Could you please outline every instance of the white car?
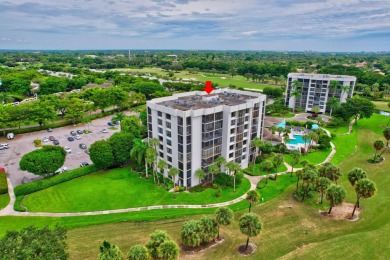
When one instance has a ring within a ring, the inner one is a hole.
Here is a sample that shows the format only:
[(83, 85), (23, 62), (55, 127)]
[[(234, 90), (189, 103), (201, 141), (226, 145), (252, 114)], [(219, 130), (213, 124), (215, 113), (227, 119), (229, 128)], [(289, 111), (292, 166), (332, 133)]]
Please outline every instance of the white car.
[(70, 147), (65, 146), (64, 149), (67, 153), (71, 153), (71, 151), (72, 151)]
[(76, 139), (79, 140), (81, 139), (81, 136), (79, 135), (77, 135), (73, 137)]
[(103, 129), (99, 132), (104, 133), (108, 133), (107, 129)]
[(2, 143), (4, 144), (0, 144), (0, 150), (7, 149), (9, 149), (8, 143)]
[(49, 139), (46, 137), (45, 137), (41, 140), (46, 143), (47, 142), (49, 142)]

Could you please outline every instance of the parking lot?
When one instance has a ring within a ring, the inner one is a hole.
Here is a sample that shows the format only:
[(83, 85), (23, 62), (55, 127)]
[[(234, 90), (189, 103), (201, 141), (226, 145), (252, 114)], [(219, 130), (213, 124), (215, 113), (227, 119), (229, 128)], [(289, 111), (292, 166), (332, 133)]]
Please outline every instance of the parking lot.
[[(111, 121), (112, 116), (108, 116), (108, 117), (97, 119), (87, 125), (81, 124), (53, 129), (53, 132), (49, 132), (45, 130), (36, 132), (16, 135), (13, 140), (0, 139), (0, 143), (8, 143), (9, 149), (0, 150), (0, 166), (5, 168), (14, 187), (21, 184), (24, 178), (27, 178), (33, 180), (41, 178), (38, 176), (19, 169), (19, 163), (23, 155), (37, 149), (34, 145), (33, 140), (38, 139), (42, 140), (45, 137), (53, 136), (57, 140), (59, 141), (59, 146), (65, 147), (66, 146), (70, 147), (71, 152), (66, 155), (66, 159), (64, 165), (67, 169), (72, 169), (80, 167), (80, 163), (84, 161), (91, 163), (89, 156), (85, 151), (87, 150), (79, 148), (79, 144), (85, 144), (88, 150), (91, 144), (98, 140), (107, 139), (114, 133), (120, 131), (120, 126), (117, 126), (117, 130), (110, 130), (107, 123)], [(81, 139), (72, 141), (67, 141), (71, 131), (84, 130), (83, 129), (92, 131), (92, 133), (80, 135)], [(52, 140), (47, 142), (42, 142), (43, 145), (53, 145)], [(107, 133), (102, 133), (101, 129), (107, 129)]]

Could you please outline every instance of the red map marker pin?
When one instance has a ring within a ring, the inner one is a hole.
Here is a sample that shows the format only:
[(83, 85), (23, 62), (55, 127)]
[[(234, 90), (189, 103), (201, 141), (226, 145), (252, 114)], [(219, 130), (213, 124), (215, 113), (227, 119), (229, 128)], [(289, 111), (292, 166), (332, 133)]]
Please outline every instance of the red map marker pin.
[(211, 81), (206, 81), (206, 84), (204, 90), (205, 91), (209, 94), (215, 89), (212, 87)]

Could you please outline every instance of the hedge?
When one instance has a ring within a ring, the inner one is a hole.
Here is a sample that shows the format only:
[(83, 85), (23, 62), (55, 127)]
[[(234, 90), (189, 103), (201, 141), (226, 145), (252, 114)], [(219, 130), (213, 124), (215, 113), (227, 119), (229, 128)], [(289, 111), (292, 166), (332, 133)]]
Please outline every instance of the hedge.
[(17, 186), (14, 190), (16, 196), (28, 195), (29, 194), (42, 190), (61, 183), (80, 177), (97, 171), (97, 167), (94, 165), (90, 165), (79, 168), (66, 172), (59, 174), (55, 176), (28, 183)]
[(8, 192), (8, 187), (7, 182), (6, 175), (4, 171), (0, 171), (0, 195), (5, 194), (9, 193)]
[(22, 202), (24, 198), (24, 196), (20, 196), (16, 197), (16, 199), (14, 205), (14, 210), (17, 211), (22, 212), (26, 212), (26, 208), (22, 206)]

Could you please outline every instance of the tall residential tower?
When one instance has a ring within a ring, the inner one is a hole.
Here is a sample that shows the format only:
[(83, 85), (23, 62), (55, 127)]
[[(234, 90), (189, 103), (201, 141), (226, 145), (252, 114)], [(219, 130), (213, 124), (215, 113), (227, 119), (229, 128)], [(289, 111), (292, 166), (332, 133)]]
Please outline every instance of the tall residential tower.
[(169, 167), (176, 167), (180, 170), (179, 177), (179, 185), (190, 187), (199, 184), (199, 180), (194, 174), (197, 169), (202, 169), (207, 172), (208, 166), (212, 164), (218, 156), (224, 156), (227, 161), (234, 161), (240, 163), (242, 168), (246, 168), (252, 157), (254, 150), (251, 146), (251, 140), (256, 137), (262, 138), (263, 131), (266, 95), (243, 91), (218, 89), (209, 95), (205, 92), (198, 91), (176, 94), (172, 96), (154, 99), (147, 102), (148, 120), (148, 138), (159, 138), (158, 158), (166, 161)]

